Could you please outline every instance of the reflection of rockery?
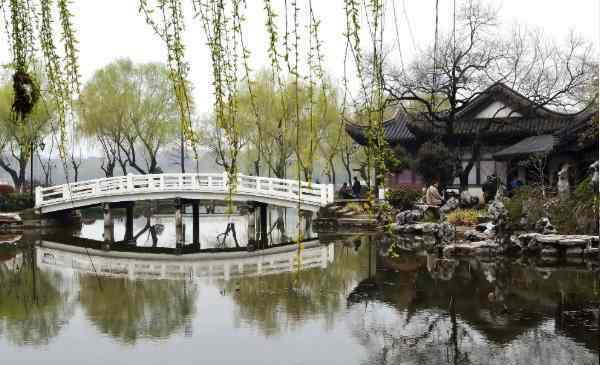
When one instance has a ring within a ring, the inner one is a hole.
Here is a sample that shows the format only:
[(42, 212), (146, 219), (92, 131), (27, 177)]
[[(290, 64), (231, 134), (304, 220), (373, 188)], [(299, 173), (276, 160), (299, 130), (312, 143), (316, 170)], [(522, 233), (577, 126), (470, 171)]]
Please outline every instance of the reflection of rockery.
[(126, 277), (132, 279), (169, 279), (180, 280), (188, 278), (222, 278), (226, 280), (237, 277), (246, 276), (258, 276), (319, 267), (325, 268), (334, 260), (334, 244), (322, 245), (317, 241), (306, 242), (300, 247), (296, 245), (280, 246), (259, 252), (227, 252), (194, 254), (186, 255), (185, 259), (163, 254), (151, 254), (120, 252), (108, 252), (43, 241), (37, 249), (37, 262), (39, 268), (66, 267), (76, 271), (114, 277)]

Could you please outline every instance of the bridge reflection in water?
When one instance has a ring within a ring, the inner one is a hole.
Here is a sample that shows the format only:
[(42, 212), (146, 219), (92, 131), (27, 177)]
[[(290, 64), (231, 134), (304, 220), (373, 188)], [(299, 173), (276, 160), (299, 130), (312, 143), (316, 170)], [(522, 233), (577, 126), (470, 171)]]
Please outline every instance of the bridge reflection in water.
[[(5, 363), (14, 359), (28, 363), (64, 362), (100, 364), (111, 363), (165, 363), (192, 358), (211, 363), (279, 364), (291, 359), (301, 363), (320, 364), (432, 363), (437, 364), (475, 363), (498, 364), (598, 364), (598, 326), (591, 322), (596, 309), (581, 311), (598, 302), (599, 273), (574, 264), (557, 266), (533, 260), (456, 260), (408, 254), (389, 255), (380, 238), (355, 238), (350, 241), (321, 244), (308, 241), (300, 251), (296, 245), (275, 247), (253, 252), (206, 252), (179, 256), (96, 250), (41, 240), (40, 245), (4, 246), (5, 261), (0, 260), (0, 352)], [(43, 351), (29, 351), (36, 345), (43, 345)], [(64, 351), (73, 347), (80, 351)]]
[(47, 241), (40, 241), (36, 253), (36, 260), (39, 268), (68, 268), (80, 272), (112, 277), (125, 277), (131, 279), (170, 279), (175, 280), (199, 278), (222, 279), (226, 280), (243, 276), (257, 276), (289, 272), (300, 269), (325, 268), (334, 260), (334, 244), (322, 245), (317, 241), (311, 241), (306, 243), (275, 247), (258, 252), (232, 252), (189, 254), (183, 257), (164, 254), (153, 254), (122, 252), (109, 252), (73, 246)]

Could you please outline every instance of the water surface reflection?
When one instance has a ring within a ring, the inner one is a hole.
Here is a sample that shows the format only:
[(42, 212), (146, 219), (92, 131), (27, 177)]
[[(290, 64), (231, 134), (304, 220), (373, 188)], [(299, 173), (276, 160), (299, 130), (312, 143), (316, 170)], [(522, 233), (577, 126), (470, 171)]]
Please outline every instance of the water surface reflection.
[(177, 256), (105, 252), (42, 241), (39, 246), (24, 242), (0, 246), (0, 350), (4, 361), (103, 364), (151, 364), (208, 362), (258, 364), (480, 364), (598, 364), (598, 320), (594, 313), (576, 310), (594, 308), (600, 300), (600, 279), (597, 272), (581, 265), (550, 266), (534, 261), (445, 260), (423, 255), (388, 256), (371, 237), (348, 242), (310, 243), (273, 248), (263, 252), (233, 252)]

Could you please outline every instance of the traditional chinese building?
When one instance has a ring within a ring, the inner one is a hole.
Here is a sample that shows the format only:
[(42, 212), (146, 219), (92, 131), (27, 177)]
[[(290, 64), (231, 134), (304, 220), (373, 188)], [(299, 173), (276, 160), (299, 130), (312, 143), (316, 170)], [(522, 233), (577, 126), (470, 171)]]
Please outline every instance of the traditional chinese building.
[[(598, 159), (598, 110), (586, 110), (575, 113), (561, 113), (536, 104), (531, 100), (503, 84), (497, 82), (475, 97), (456, 114), (454, 124), (454, 136), (445, 142), (459, 151), (463, 166), (470, 160), (473, 142), (478, 141), (482, 147), (468, 178), (469, 190), (478, 191), (489, 175), (496, 174), (505, 184), (517, 178), (524, 183), (531, 179), (522, 162), (532, 155), (543, 156), (546, 160), (546, 174), (553, 182), (557, 171), (565, 164), (569, 164), (573, 179), (577, 180), (587, 172), (587, 166)], [(385, 138), (390, 146), (402, 145), (410, 154), (415, 155), (421, 145), (428, 140), (442, 138), (445, 132), (444, 125), (427, 119), (424, 114), (409, 115), (400, 109), (394, 117), (383, 124)], [(391, 188), (405, 185), (422, 186), (422, 180), (415, 171), (407, 170), (388, 175), (386, 185)], [(367, 142), (366, 127), (347, 123), (346, 130), (356, 143), (364, 146)], [(457, 178), (454, 183), (457, 187), (459, 182)]]

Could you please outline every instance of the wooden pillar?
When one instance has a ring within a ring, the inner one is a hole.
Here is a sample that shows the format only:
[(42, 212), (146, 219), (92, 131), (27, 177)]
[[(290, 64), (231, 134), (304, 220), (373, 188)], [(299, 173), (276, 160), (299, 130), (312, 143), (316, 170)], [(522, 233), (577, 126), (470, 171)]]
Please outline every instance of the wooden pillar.
[(263, 203), (258, 203), (259, 213), (259, 248), (266, 248), (268, 245), (268, 215), (267, 204)]
[(104, 240), (103, 249), (110, 250), (112, 242), (114, 244), (114, 225), (113, 218), (111, 212), (110, 204), (106, 203), (103, 205), (104, 227)]
[(175, 222), (176, 244), (176, 250), (178, 254), (183, 247), (185, 238), (184, 238), (183, 215), (183, 211), (184, 206), (180, 198), (175, 199)]
[(125, 235), (124, 240), (129, 243), (131, 244), (134, 239), (134, 230), (133, 226), (134, 214), (134, 203), (132, 202), (127, 204), (126, 209)]
[(200, 249), (200, 238), (199, 217), (199, 202), (195, 200), (192, 204), (193, 234), (193, 245), (198, 249)]

